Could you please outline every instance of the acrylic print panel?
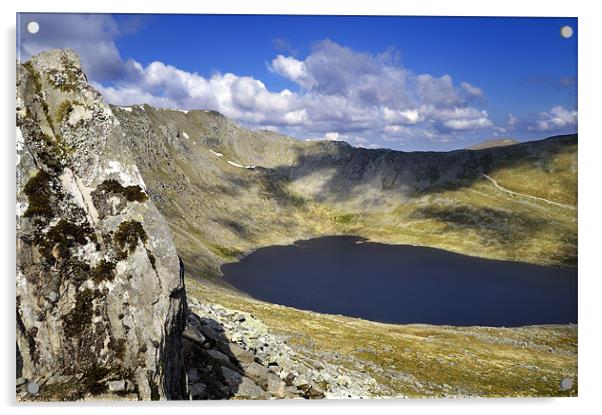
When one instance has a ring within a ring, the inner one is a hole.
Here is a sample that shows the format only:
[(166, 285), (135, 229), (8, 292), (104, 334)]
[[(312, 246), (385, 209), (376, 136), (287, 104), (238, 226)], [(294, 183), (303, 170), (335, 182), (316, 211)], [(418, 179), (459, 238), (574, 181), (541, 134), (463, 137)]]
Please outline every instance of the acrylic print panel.
[(577, 20), (573, 18), (346, 17), (338, 16), (31, 14), (17, 14), (17, 357), (16, 392), (18, 401), (501, 397), (577, 395)]

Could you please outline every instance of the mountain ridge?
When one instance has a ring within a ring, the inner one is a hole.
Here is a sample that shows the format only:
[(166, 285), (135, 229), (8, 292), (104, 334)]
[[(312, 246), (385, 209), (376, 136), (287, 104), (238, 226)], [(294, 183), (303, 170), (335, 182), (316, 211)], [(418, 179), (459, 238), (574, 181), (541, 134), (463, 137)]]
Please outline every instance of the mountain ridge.
[[(560, 136), (498, 148), (444, 152), (402, 152), (393, 150), (356, 148), (342, 142), (322, 141), (303, 141), (278, 134), (247, 130), (215, 112), (156, 109), (147, 105), (125, 109), (112, 107), (126, 133), (127, 144), (134, 148), (150, 192), (170, 222), (179, 248), (191, 269), (203, 276), (218, 277), (220, 265), (260, 246), (284, 244), (314, 236), (354, 233), (381, 242), (426, 245), (499, 259), (522, 260), (543, 264), (570, 266), (576, 254), (575, 244), (565, 237), (576, 238), (572, 212), (554, 211), (531, 200), (507, 198), (483, 177), (483, 173), (493, 176), (503, 185), (518, 192), (570, 204), (576, 203), (576, 135)], [(533, 213), (537, 210), (561, 218), (559, 223), (544, 226)], [(533, 228), (531, 241), (523, 239), (525, 226)], [(508, 249), (513, 240), (524, 246), (520, 249)], [(177, 197), (179, 204), (189, 206), (185, 211), (171, 202)], [(190, 252), (190, 245), (204, 252)]]

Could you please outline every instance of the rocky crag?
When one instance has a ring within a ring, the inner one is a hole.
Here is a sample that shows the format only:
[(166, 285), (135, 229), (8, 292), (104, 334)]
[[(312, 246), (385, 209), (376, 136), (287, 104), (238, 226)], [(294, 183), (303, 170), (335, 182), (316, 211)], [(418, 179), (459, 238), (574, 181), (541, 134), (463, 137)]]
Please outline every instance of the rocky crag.
[[(123, 133), (110, 108), (88, 83), (74, 52), (56, 50), (40, 54), (17, 66), (17, 352), (18, 385), (34, 381), (41, 387), (36, 399), (84, 399), (110, 393), (112, 397), (146, 399), (181, 399), (187, 396), (181, 341), (187, 313), (183, 278), (171, 233), (164, 219), (148, 196), (144, 182), (128, 149), (123, 144)], [(26, 392), (19, 392), (20, 397), (27, 398)]]
[[(89, 86), (77, 56), (71, 51), (54, 50), (37, 55), (17, 68), (17, 397), (21, 400), (103, 400), (324, 398), (313, 376), (301, 376), (303, 363), (287, 364), (294, 353), (250, 316), (239, 317), (239, 334), (247, 336), (242, 344), (231, 341), (237, 337), (224, 334), (233, 327), (225, 323), (224, 315), (193, 300), (191, 314), (188, 309), (184, 284), (184, 264), (179, 260), (169, 227), (151, 199), (118, 119), (99, 94)], [(39, 393), (29, 393), (27, 386), (33, 382), (39, 386)]]

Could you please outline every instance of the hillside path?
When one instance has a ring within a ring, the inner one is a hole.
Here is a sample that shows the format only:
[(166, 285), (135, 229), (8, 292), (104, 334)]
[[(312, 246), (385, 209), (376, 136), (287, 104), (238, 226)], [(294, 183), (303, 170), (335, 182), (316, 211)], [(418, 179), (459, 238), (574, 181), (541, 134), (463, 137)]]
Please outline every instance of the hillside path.
[(495, 187), (501, 191), (505, 192), (509, 194), (523, 197), (537, 200), (541, 201), (557, 206), (568, 209), (574, 210), (578, 209), (574, 206), (568, 205), (553, 201), (543, 198), (531, 195), (515, 192), (505, 188), (498, 184), (496, 180), (486, 174), (482, 173), (483, 178), (484, 177), (493, 183)]

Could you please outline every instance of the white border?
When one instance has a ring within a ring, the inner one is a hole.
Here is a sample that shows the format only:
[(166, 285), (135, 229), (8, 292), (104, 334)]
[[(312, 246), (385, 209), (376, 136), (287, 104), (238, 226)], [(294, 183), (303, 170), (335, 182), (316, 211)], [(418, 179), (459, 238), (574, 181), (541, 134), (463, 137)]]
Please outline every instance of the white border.
[(579, 397), (571, 399), (506, 399), (337, 402), (238, 402), (191, 404), (130, 405), (117, 411), (135, 414), (165, 413), (173, 408), (179, 412), (228, 412), (305, 414), (309, 411), (330, 412), (338, 410), (353, 414), (369, 411), (398, 413), (404, 410), (466, 415), (471, 413), (504, 414), (527, 411), (550, 414), (587, 413), (600, 406), (600, 352), (602, 348), (600, 300), (602, 272), (598, 271), (597, 255), (602, 247), (599, 237), (602, 233), (599, 218), (602, 213), (599, 195), (602, 187), (599, 183), (602, 153), (600, 124), (602, 109), (596, 102), (602, 95), (600, 80), (602, 69), (600, 64), (599, 41), (602, 37), (602, 22), (593, 1), (535, 1), (515, 0), (493, 1), (451, 0), (411, 1), (393, 0), (324, 0), (320, 2), (308, 0), (265, 0), (261, 1), (227, 0), (194, 2), (183, 0), (156, 1), (109, 0), (90, 2), (59, 0), (20, 0), (11, 4), (6, 0), (0, 2), (3, 37), (1, 104), (3, 130), (1, 169), (3, 190), (1, 256), (3, 285), (2, 354), (4, 361), (0, 378), (0, 390), (7, 413), (70, 414), (106, 414), (114, 404), (91, 407), (46, 405), (42, 407), (22, 406), (16, 407), (14, 403), (14, 256), (15, 252), (14, 239), (14, 102), (15, 12), (73, 12), (279, 14), (416, 15), (495, 16), (566, 16), (579, 18), (579, 207)]

